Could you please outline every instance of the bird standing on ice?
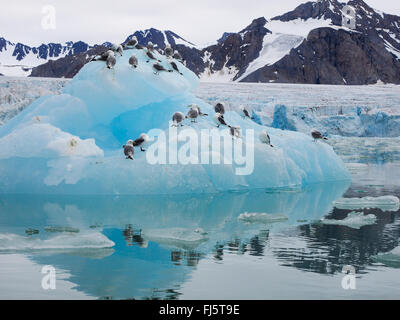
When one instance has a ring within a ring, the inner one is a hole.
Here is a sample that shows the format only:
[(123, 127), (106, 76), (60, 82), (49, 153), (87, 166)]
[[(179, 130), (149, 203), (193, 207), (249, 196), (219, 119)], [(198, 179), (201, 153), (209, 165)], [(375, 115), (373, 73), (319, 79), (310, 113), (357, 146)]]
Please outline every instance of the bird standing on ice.
[(249, 111), (243, 106), (240, 106), (240, 110), (239, 114), (244, 118), (254, 119), (250, 116), (250, 115)]
[(134, 55), (132, 55), (129, 59), (129, 63), (133, 68), (137, 68), (138, 64), (138, 60), (136, 56)]
[(155, 73), (155, 74), (159, 74), (160, 71), (164, 71), (173, 72), (173, 70), (169, 70), (165, 69), (162, 65), (156, 62), (156, 63), (153, 64), (153, 68), (156, 70)]
[(199, 112), (197, 108), (193, 107), (191, 107), (188, 112), (186, 116), (186, 118), (190, 118), (192, 123), (195, 123), (198, 116), (199, 116)]
[(183, 126), (182, 122), (185, 117), (185, 115), (181, 112), (176, 112), (173, 116), (172, 118), (173, 124), (171, 125), (177, 127), (178, 125)]
[(137, 37), (135, 36), (134, 36), (125, 44), (125, 48), (129, 49), (133, 49), (138, 43)]
[(118, 53), (121, 57), (123, 54), (123, 49), (122, 45), (116, 44), (114, 44), (112, 48), (113, 51)]
[(141, 147), (140, 148), (142, 152), (146, 151), (145, 148), (146, 144), (147, 145), (149, 138), (147, 134), (143, 133), (139, 136), (139, 138), (134, 141), (133, 142), (133, 146), (137, 147)]
[(268, 131), (265, 130), (261, 131), (261, 132), (259, 136), (259, 141), (260, 139), (261, 143), (266, 144), (272, 147), (274, 146), (270, 144), (272, 143), (271, 142), (270, 137), (267, 132)]
[(172, 49), (170, 44), (167, 44), (164, 51), (166, 56), (168, 57), (172, 57), (174, 52), (173, 49)]
[(225, 108), (223, 104), (219, 102), (215, 105), (214, 109), (215, 111), (215, 112), (220, 114), (223, 115), (224, 115), (225, 111)]
[(175, 62), (171, 61), (170, 63), (173, 69), (176, 71), (181, 75), (183, 75), (179, 70)]
[(146, 53), (146, 54), (149, 59), (146, 61), (147, 63), (151, 60), (158, 60), (156, 61), (161, 62), (161, 60), (159, 60), (151, 53), (152, 52), (148, 50)]
[(128, 140), (124, 146), (123, 147), (126, 158), (127, 159), (133, 160), (134, 152), (133, 140)]
[(106, 64), (107, 68), (112, 69), (116, 64), (116, 59), (115, 55), (111, 55), (111, 54), (107, 57)]
[(225, 121), (224, 116), (222, 114), (218, 113), (216, 113), (213, 118), (214, 122), (216, 123), (218, 128), (219, 128), (221, 124), (222, 125), (230, 127)]
[(149, 51), (153, 51), (154, 49), (154, 45), (150, 40), (147, 45), (147, 48)]
[(199, 116), (208, 116), (208, 114), (204, 113), (201, 112), (200, 107), (196, 104), (192, 104), (188, 106), (188, 107), (197, 109), (199, 114)]
[(240, 128), (241, 130), (240, 126), (232, 126), (228, 127), (230, 128), (230, 134), (232, 137), (232, 139), (236, 138), (240, 138)]
[(311, 134), (314, 139), (314, 141), (316, 141), (320, 139), (329, 140), (324, 136), (319, 132), (320, 131), (313, 129), (315, 130), (312, 130)]
[(173, 58), (177, 60), (182, 61), (183, 59), (182, 57), (176, 49), (173, 54)]

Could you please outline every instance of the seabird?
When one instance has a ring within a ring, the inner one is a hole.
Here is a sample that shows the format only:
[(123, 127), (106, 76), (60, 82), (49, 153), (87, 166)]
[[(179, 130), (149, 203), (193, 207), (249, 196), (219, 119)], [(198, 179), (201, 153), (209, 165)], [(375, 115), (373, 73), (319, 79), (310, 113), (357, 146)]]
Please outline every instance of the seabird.
[(157, 52), (158, 50), (159, 54), (164, 55), (164, 51), (160, 48), (158, 48)]
[(197, 109), (200, 116), (208, 116), (208, 114), (204, 113), (201, 112), (200, 107), (196, 104), (192, 104), (187, 106), (190, 108), (193, 108)]
[(220, 114), (223, 115), (224, 115), (225, 111), (225, 108), (223, 104), (219, 102), (215, 105), (214, 109), (215, 111), (215, 112)]
[(181, 127), (182, 126), (183, 126), (182, 122), (185, 117), (185, 115), (181, 112), (176, 112), (173, 116), (172, 118), (173, 124), (171, 125), (177, 127), (179, 123)]
[(261, 131), (261, 132), (259, 136), (259, 141), (260, 139), (261, 143), (266, 144), (272, 147), (274, 146), (272, 145), (271, 145), (270, 141), (270, 137), (267, 132), (268, 131), (265, 130)]
[(154, 45), (150, 40), (147, 45), (147, 48), (149, 51), (153, 51), (154, 49)]
[(172, 56), (174, 52), (173, 53), (173, 49), (172, 49), (170, 44), (167, 44), (164, 51), (165, 51), (165, 55), (168, 57), (171, 57)]
[(186, 116), (186, 118), (190, 118), (192, 123), (196, 122), (196, 118), (199, 116), (199, 112), (197, 108), (193, 107), (191, 107), (188, 112)]
[(319, 139), (329, 140), (324, 136), (319, 132), (320, 131), (313, 129), (315, 130), (312, 130), (311, 134), (314, 139), (314, 141), (317, 141)]
[(179, 73), (180, 75), (184, 75), (179, 71), (178, 67), (174, 61), (171, 61), (170, 63), (173, 69)]
[(112, 50), (115, 52), (116, 52), (122, 56), (123, 54), (123, 49), (122, 45), (117, 44), (113, 44)]
[(116, 59), (115, 55), (110, 55), (107, 57), (106, 64), (107, 68), (111, 69), (112, 68), (114, 67), (116, 63)]
[(229, 127), (230, 129), (230, 133), (232, 137), (232, 139), (236, 137), (236, 138), (240, 138), (240, 128), (241, 130), (240, 126), (231, 126)]
[(239, 112), (242, 117), (245, 118), (253, 119), (250, 115), (250, 114), (247, 109), (243, 106), (240, 106), (240, 112)]
[(161, 60), (159, 60), (148, 50), (147, 52), (146, 50), (146, 54), (148, 57), (149, 58), (146, 62), (148, 63), (150, 60), (150, 59), (153, 60), (157, 60), (159, 62), (161, 62)]
[(109, 50), (106, 51), (97, 56), (92, 59), (92, 61), (107, 61), (108, 56), (111, 55), (115, 55), (114, 52), (115, 51)]
[(133, 160), (134, 152), (133, 140), (128, 140), (124, 146), (123, 146), (125, 157), (126, 155), (126, 159), (130, 159)]
[(219, 113), (215, 113), (213, 118), (215, 123), (217, 124), (217, 128), (218, 127), (221, 125), (222, 125), (226, 126), (231, 127), (225, 122), (224, 117), (223, 115)]
[(163, 67), (163, 66), (156, 62), (156, 63), (153, 64), (153, 68), (156, 70), (155, 74), (157, 74), (161, 71), (164, 71), (173, 72), (173, 70), (168, 70)]
[(137, 68), (138, 62), (138, 60), (136, 56), (134, 55), (132, 55), (129, 59), (129, 63), (132, 67)]
[(139, 50), (144, 49), (144, 47), (138, 43), (135, 47), (135, 48)]
[(184, 59), (182, 57), (177, 50), (175, 50), (173, 54), (173, 58), (181, 61)]
[(144, 149), (148, 142), (149, 138), (147, 134), (143, 133), (139, 136), (139, 138), (134, 141), (133, 142), (133, 146), (137, 147), (141, 147), (140, 148), (142, 152), (147, 151)]

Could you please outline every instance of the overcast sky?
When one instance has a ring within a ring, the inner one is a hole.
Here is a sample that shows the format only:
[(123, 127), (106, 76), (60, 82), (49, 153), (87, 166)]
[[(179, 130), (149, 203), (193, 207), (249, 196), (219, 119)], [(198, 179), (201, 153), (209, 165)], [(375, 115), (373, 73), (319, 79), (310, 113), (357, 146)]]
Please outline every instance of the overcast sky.
[[(37, 45), (44, 42), (59, 42), (83, 40), (92, 44), (108, 41), (115, 42), (122, 42), (127, 36), (135, 31), (152, 27), (163, 30), (172, 30), (187, 40), (199, 45), (215, 41), (226, 31), (231, 32), (237, 32), (246, 26), (255, 18), (262, 16), (269, 18), (290, 11), (306, 0), (159, 0), (17, 0), (9, 1), (3, 0), (0, 12), (0, 36), (14, 42), (22, 42), (28, 45)], [(385, 12), (400, 15), (400, 0), (365, 0), (369, 5)], [(56, 10), (56, 29), (44, 30), (42, 26), (43, 15), (42, 10), (45, 5), (52, 5)]]

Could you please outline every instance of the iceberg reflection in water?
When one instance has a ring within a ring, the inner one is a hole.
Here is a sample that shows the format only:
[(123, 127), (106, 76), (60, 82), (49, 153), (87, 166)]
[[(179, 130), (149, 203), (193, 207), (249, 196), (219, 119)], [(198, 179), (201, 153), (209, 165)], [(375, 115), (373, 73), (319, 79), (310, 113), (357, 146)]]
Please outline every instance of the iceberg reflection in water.
[[(244, 268), (249, 257), (269, 258), (282, 266), (279, 273), (284, 272), (286, 266), (319, 274), (340, 273), (340, 263), (354, 264), (361, 269), (370, 262), (369, 255), (377, 254), (381, 248), (379, 244), (363, 257), (347, 254), (350, 247), (346, 235), (356, 238), (356, 230), (349, 231), (342, 226), (324, 225), (317, 222), (324, 216), (333, 212), (334, 216), (344, 214), (344, 210), (333, 209), (332, 201), (342, 197), (349, 183), (331, 183), (310, 186), (305, 190), (284, 190), (277, 192), (226, 193), (197, 195), (129, 196), (60, 196), (0, 195), (0, 234), (16, 235), (27, 239), (21, 243), (29, 243), (29, 239), (51, 239), (55, 237), (76, 237), (80, 234), (100, 233), (116, 244), (110, 248), (85, 248), (75, 240), (76, 247), (54, 248), (37, 250), (28, 246), (17, 250), (37, 265), (52, 265), (58, 270), (62, 270), (69, 275), (66, 279), (75, 285), (75, 290), (93, 298), (167, 298), (176, 299), (183, 297), (207, 298), (201, 291), (191, 290), (189, 296), (187, 292), (193, 277), (199, 273), (207, 277), (218, 264), (224, 267), (231, 254), (243, 260)], [(266, 223), (244, 221), (237, 217), (246, 212), (286, 216), (288, 218)], [(15, 253), (15, 248), (8, 248), (0, 240), (0, 261)], [(245, 272), (236, 287), (236, 297), (246, 299), (252, 296), (241, 294)], [(388, 222), (378, 219), (377, 225), (363, 227), (370, 228), (372, 235), (375, 229), (382, 230)], [(264, 271), (253, 270), (251, 264), (246, 272), (254, 272), (261, 279), (266, 276)], [(0, 269), (0, 294), (7, 277)], [(39, 234), (26, 236), (24, 231), (29, 228), (39, 230)], [(203, 262), (211, 264), (212, 268), (205, 271), (200, 267)], [(267, 297), (265, 293), (253, 291), (254, 295), (261, 299)], [(263, 268), (269, 262), (259, 260), (259, 267)], [(390, 252), (395, 246), (393, 238), (393, 245), (383, 249)], [(9, 298), (19, 293), (8, 292)], [(337, 254), (338, 247), (346, 254)], [(295, 246), (302, 241), (302, 249)], [(314, 256), (317, 247), (318, 259)], [(69, 230), (80, 232), (64, 232)]]

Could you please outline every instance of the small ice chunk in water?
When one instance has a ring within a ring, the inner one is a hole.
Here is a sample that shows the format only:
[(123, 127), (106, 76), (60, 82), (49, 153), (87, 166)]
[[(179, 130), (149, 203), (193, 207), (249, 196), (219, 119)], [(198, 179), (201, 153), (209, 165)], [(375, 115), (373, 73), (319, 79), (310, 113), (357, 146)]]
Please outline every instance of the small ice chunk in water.
[(288, 219), (287, 215), (282, 214), (278, 214), (258, 213), (250, 213), (244, 212), (246, 213), (243, 213), (238, 216), (238, 220), (240, 220), (247, 223), (258, 223), (267, 224), (271, 223), (287, 221)]
[(348, 214), (346, 218), (341, 220), (331, 219), (323, 219), (320, 221), (324, 224), (329, 225), (340, 225), (350, 227), (350, 228), (359, 229), (363, 226), (368, 225), (372, 225), (376, 223), (376, 216), (372, 214), (364, 215), (363, 212), (357, 212), (353, 211)]
[(78, 233), (81, 231), (77, 228), (70, 227), (54, 226), (48, 226), (43, 229), (48, 232), (61, 232), (59, 233), (65, 232), (74, 233)]
[(342, 198), (333, 202), (334, 206), (339, 209), (346, 209), (351, 210), (371, 208), (377, 208), (383, 211), (398, 211), (400, 206), (400, 201), (398, 197), (394, 196), (382, 196), (380, 197), (374, 197), (352, 198)]
[(205, 231), (199, 228), (194, 230), (193, 229), (175, 228), (171, 228), (169, 229), (155, 229), (147, 230), (143, 231), (143, 238), (149, 241), (159, 242), (158, 243), (172, 246), (185, 249), (194, 249), (202, 243), (208, 240), (207, 236)]
[(109, 248), (113, 247), (115, 243), (99, 232), (88, 232), (79, 234), (71, 233), (58, 235), (47, 239), (43, 239), (27, 237), (15, 234), (0, 234), (0, 251), (9, 251), (44, 250), (55, 249), (59, 250), (70, 249), (88, 249)]

